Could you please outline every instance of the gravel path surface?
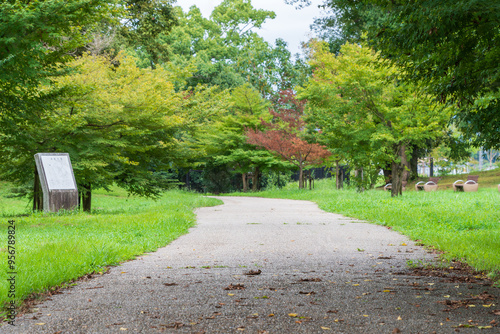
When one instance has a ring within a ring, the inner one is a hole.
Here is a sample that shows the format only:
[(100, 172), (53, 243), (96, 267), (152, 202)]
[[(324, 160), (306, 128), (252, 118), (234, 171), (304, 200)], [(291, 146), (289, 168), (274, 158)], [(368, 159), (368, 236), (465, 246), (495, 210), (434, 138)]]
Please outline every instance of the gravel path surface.
[[(323, 212), (313, 203), (305, 201), (232, 197), (221, 197), (225, 205), (197, 210), (198, 226), (166, 247), (114, 268), (108, 274), (83, 282), (40, 304), (32, 312), (17, 319), (15, 327), (7, 325), (0, 327), (0, 333), (297, 333), (443, 333), (470, 332), (498, 333), (499, 291), (481, 280), (472, 283), (468, 278), (454, 278), (453, 271), (443, 277), (413, 276), (407, 266), (407, 261), (432, 261), (434, 257), (405, 237), (384, 227), (363, 223), (340, 215)], [(478, 326), (493, 326), (481, 332)]]

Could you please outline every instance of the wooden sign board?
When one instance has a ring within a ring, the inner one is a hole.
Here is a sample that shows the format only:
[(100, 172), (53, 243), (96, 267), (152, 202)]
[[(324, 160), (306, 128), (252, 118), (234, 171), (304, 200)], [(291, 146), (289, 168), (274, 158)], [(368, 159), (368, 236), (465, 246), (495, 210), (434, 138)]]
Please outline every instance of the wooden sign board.
[(68, 153), (36, 153), (35, 160), (43, 193), (43, 205), (44, 211), (52, 212), (56, 212), (61, 209), (72, 210), (78, 205), (78, 191), (70, 159)]

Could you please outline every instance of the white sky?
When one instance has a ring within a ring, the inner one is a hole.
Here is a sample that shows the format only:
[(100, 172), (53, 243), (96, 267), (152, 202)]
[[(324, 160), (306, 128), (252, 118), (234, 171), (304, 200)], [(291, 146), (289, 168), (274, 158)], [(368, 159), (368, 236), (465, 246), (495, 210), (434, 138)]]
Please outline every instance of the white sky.
[[(265, 40), (274, 45), (274, 41), (278, 38), (284, 39), (288, 44), (288, 48), (292, 54), (301, 53), (300, 43), (308, 40), (313, 34), (310, 29), (310, 25), (314, 22), (314, 18), (320, 16), (320, 9), (316, 6), (324, 1), (318, 0), (313, 0), (311, 6), (298, 10), (292, 5), (285, 4), (284, 0), (252, 0), (252, 5), (256, 8), (260, 9), (271, 10), (277, 14), (275, 20), (267, 20), (260, 30), (256, 30)], [(197, 6), (205, 17), (209, 16), (214, 7), (222, 2), (222, 0), (177, 0), (176, 5), (181, 6), (185, 12), (193, 5)]]

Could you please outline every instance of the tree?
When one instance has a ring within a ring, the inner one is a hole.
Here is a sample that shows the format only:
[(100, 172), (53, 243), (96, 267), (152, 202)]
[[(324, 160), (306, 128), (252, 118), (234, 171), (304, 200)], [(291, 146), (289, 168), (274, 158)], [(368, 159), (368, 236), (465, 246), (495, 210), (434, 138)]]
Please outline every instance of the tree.
[(269, 112), (274, 118), (274, 122), (261, 121), (267, 130), (263, 131), (256, 129), (248, 129), (246, 133), (248, 143), (261, 147), (275, 154), (284, 160), (298, 167), (299, 171), (299, 189), (304, 188), (304, 169), (310, 166), (319, 164), (332, 154), (322, 146), (316, 143), (310, 143), (300, 137), (304, 135), (305, 123), (303, 119), (304, 103), (296, 99), (293, 90), (281, 91), (279, 100), (277, 102), (277, 111), (271, 110)]
[[(350, 26), (358, 25), (350, 13), (356, 13), (361, 8), (372, 8), (382, 13), (376, 22), (362, 25), (368, 33), (368, 41), (370, 45), (381, 52), (380, 56), (401, 68), (401, 73), (407, 82), (417, 82), (424, 85), (428, 94), (432, 95), (444, 103), (455, 106), (455, 114), (453, 120), (466, 135), (475, 139), (475, 145), (490, 148), (498, 148), (500, 144), (499, 128), (500, 120), (499, 103), (500, 75), (500, 28), (499, 21), (500, 5), (499, 1), (479, 0), (406, 1), (402, 0), (389, 1), (371, 0), (352, 1), (344, 0), (325, 0), (324, 5), (334, 11)], [(476, 101), (486, 99), (487, 103), (476, 104)]]
[(39, 110), (37, 119), (26, 119), (16, 124), (18, 133), (0, 133), (0, 157), (13, 163), (0, 165), (0, 173), (4, 179), (20, 184), (32, 182), (33, 155), (38, 152), (66, 152), (70, 154), (78, 187), (82, 197), (81, 202), (85, 211), (90, 211), (92, 190), (99, 188), (107, 189), (115, 183), (123, 187), (133, 194), (155, 197), (171, 182), (165, 173), (174, 161), (178, 161), (182, 155), (181, 148), (176, 137), (181, 129), (188, 126), (180, 110), (182, 95), (174, 90), (172, 74), (160, 67), (155, 70), (137, 68), (135, 58), (120, 53), (117, 58), (112, 59), (104, 56), (83, 56), (70, 64), (78, 68), (76, 72), (57, 78), (52, 86), (44, 86), (42, 90), (63, 92), (50, 101), (51, 111), (47, 108)]
[[(91, 29), (102, 20), (114, 20), (122, 14), (115, 0), (75, 0), (71, 1), (53, 0), (30, 1), (26, 0), (8, 0), (0, 2), (0, 156), (3, 161), (12, 161), (11, 166), (0, 165), (5, 178), (33, 179), (32, 170), (17, 168), (27, 163), (26, 157), (17, 157), (15, 151), (27, 146), (27, 152), (31, 152), (33, 140), (29, 131), (21, 133), (29, 123), (34, 126), (39, 124), (41, 114), (51, 106), (51, 101), (58, 92), (53, 90), (41, 90), (39, 86), (50, 83), (56, 77), (68, 72), (68, 68), (63, 65), (72, 60), (71, 52), (89, 41)], [(28, 161), (33, 162), (31, 154)]]
[(390, 163), (392, 175), (392, 196), (402, 195), (402, 175), (405, 169), (404, 165), (411, 153), (411, 147), (424, 143), (427, 139), (436, 139), (443, 135), (448, 113), (432, 103), (430, 97), (420, 93), (416, 87), (397, 81), (399, 73), (394, 66), (388, 66), (377, 60), (378, 55), (370, 48), (353, 44), (346, 44), (342, 47), (338, 56), (330, 53), (324, 43), (312, 43), (311, 58), (314, 73), (305, 87), (299, 90), (299, 98), (308, 100), (308, 118), (313, 126), (321, 129), (320, 135), (329, 148), (335, 153), (341, 154), (353, 162), (361, 172), (361, 167), (371, 167), (376, 177), (381, 167)]
[(115, 18), (119, 13), (115, 0), (74, 0), (69, 2), (65, 0), (46, 0), (40, 1), (18, 0), (7, 0), (0, 3), (0, 115), (9, 115), (26, 112), (28, 104), (39, 95), (38, 87), (43, 81), (61, 73), (62, 69), (61, 64), (71, 60), (69, 53), (73, 50), (83, 45), (88, 41), (91, 28), (102, 20)]
[(163, 43), (163, 40), (177, 23), (177, 18), (173, 6), (174, 0), (124, 0), (124, 4), (126, 11), (125, 19), (119, 24), (118, 33), (126, 47), (133, 49), (136, 53), (154, 69), (158, 64), (167, 62), (169, 57), (168, 50), (168, 46)]
[(192, 62), (197, 66), (197, 71), (188, 79), (187, 86), (194, 87), (198, 84), (216, 85), (225, 89), (231, 89), (249, 83), (255, 88), (267, 99), (280, 89), (291, 88), (302, 80), (307, 72), (307, 66), (298, 59), (293, 60), (283, 40), (277, 40), (275, 45), (271, 45), (262, 38), (258, 33), (264, 22), (275, 17), (275, 12), (253, 8), (250, 0), (226, 1), (215, 7), (210, 18), (203, 17), (200, 11), (196, 6), (192, 6), (188, 12), (184, 13), (180, 7), (176, 8), (179, 25), (173, 28), (171, 33), (163, 38), (163, 43), (169, 47), (170, 60), (178, 66)]
[[(249, 188), (249, 183), (248, 175), (252, 175), (252, 190), (257, 192), (259, 184), (259, 176), (262, 171), (279, 168), (283, 168), (282, 163), (267, 151), (257, 150), (254, 145), (247, 144), (245, 132), (248, 129), (262, 129), (261, 120), (270, 116), (267, 112), (268, 102), (264, 100), (259, 92), (248, 83), (232, 90), (230, 100), (231, 104), (226, 114), (222, 115), (210, 125), (206, 126), (205, 131), (198, 137), (199, 145), (203, 148), (205, 164), (210, 165), (215, 172), (217, 166), (224, 170), (230, 170), (234, 173), (241, 173), (243, 189), (245, 193)], [(219, 191), (227, 191), (227, 189), (219, 189)]]

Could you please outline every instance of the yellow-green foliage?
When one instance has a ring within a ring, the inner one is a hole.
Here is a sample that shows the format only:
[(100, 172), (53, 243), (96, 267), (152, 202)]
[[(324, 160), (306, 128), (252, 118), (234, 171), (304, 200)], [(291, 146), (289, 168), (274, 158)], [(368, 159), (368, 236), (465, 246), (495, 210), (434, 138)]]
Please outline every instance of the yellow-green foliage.
[(402, 170), (402, 162), (411, 152), (411, 148), (424, 147), (430, 141), (443, 136), (450, 113), (447, 109), (433, 103), (429, 95), (422, 94), (417, 86), (400, 82), (397, 78), (401, 75), (396, 68), (378, 59), (378, 54), (367, 46), (347, 43), (343, 45), (338, 55), (331, 53), (324, 44), (312, 41), (310, 62), (314, 71), (313, 75), (299, 92), (299, 97), (308, 100), (308, 120), (313, 128), (322, 129), (317, 138), (341, 158), (357, 168), (376, 166), (374, 177), (378, 177), (378, 170), (392, 163), (393, 173), (397, 173), (394, 166), (399, 166), (398, 170)]

